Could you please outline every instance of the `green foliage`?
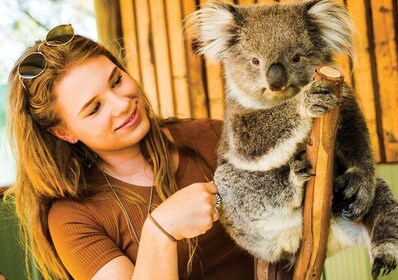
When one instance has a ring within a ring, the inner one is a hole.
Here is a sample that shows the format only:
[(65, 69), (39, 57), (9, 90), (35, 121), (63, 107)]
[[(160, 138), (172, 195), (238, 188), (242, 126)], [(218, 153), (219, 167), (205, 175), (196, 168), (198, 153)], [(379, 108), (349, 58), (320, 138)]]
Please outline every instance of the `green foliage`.
[(5, 85), (0, 85), (0, 129), (4, 127), (6, 122), (6, 106), (7, 86)]

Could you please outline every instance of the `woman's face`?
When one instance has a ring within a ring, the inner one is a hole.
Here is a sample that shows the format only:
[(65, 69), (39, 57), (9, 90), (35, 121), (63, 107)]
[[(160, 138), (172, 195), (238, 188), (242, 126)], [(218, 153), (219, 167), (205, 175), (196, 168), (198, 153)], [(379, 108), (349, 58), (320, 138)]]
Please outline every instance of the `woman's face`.
[(128, 151), (132, 148), (139, 149), (139, 143), (149, 130), (150, 125), (146, 111), (143, 96), (135, 80), (119, 68), (105, 56), (97, 56), (89, 59), (81, 64), (71, 66), (66, 74), (55, 86), (55, 92), (57, 99), (57, 111), (61, 117), (62, 123), (56, 127), (51, 129), (52, 133), (63, 140), (73, 143), (78, 141), (82, 142), (100, 156), (107, 156)]

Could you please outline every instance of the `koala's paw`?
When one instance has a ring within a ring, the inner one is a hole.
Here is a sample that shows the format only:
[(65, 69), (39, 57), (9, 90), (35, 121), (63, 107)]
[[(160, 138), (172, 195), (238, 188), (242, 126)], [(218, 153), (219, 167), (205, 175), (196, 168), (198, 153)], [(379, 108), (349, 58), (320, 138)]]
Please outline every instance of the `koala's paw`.
[(305, 91), (304, 100), (304, 107), (308, 115), (312, 117), (318, 117), (322, 116), (326, 114), (333, 108), (339, 105), (339, 100), (336, 95), (331, 92), (326, 82), (320, 81), (315, 81), (308, 85)]
[(309, 180), (315, 174), (310, 173), (309, 171), (311, 167), (311, 165), (305, 160), (304, 160), (297, 157), (292, 161), (290, 163), (290, 169), (291, 171), (294, 175), (297, 178), (298, 182), (305, 182)]
[(342, 216), (345, 220), (354, 221), (361, 219), (369, 210), (373, 202), (374, 194), (374, 190), (375, 186), (371, 174), (370, 176), (366, 174), (358, 169), (353, 169), (348, 171), (334, 180), (334, 188), (335, 192), (341, 192), (344, 198), (345, 199), (354, 201), (348, 206), (348, 209), (343, 210)]
[(397, 267), (397, 261), (395, 255), (382, 253), (374, 257), (374, 259), (372, 269), (372, 276), (375, 278), (379, 276), (382, 271), (382, 276), (384, 276), (388, 274)]

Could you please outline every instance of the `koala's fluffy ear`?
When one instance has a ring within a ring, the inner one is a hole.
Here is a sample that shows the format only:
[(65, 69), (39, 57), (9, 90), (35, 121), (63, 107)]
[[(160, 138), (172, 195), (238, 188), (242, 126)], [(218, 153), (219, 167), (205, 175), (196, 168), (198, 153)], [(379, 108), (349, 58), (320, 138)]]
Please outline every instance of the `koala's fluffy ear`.
[(237, 40), (237, 28), (239, 28), (238, 22), (239, 14), (238, 7), (232, 4), (223, 3), (218, 1), (212, 1), (186, 18), (185, 22), (186, 32), (186, 36), (193, 38), (198, 42), (198, 52), (213, 61), (220, 61), (228, 48)]
[(307, 16), (310, 24), (320, 35), (326, 46), (332, 54), (347, 54), (355, 61), (355, 54), (352, 34), (354, 31), (354, 27), (348, 13), (344, 7), (332, 0), (315, 0), (307, 3)]

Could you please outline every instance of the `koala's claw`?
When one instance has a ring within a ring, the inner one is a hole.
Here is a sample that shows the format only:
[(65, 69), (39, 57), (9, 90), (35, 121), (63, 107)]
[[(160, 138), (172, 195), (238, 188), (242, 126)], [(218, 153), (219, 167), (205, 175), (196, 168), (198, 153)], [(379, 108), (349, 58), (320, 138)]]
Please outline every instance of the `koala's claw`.
[(356, 202), (350, 204), (348, 210), (343, 209), (341, 216), (347, 221), (355, 221), (359, 219), (362, 216), (359, 207), (355, 207)]
[(314, 174), (308, 172), (311, 167), (311, 166), (307, 161), (298, 159), (294, 159), (290, 164), (290, 168), (293, 173), (297, 176), (300, 181), (308, 181)]
[(315, 117), (323, 116), (327, 113), (333, 108), (339, 105), (339, 99), (331, 92), (326, 83), (321, 81), (317, 81), (312, 83), (307, 90), (304, 100), (304, 105), (310, 116)]
[(389, 255), (381, 255), (383, 256), (379, 256), (375, 257), (372, 268), (372, 276), (375, 278), (379, 276), (381, 271), (383, 271), (382, 276), (384, 276), (388, 274), (397, 267), (397, 262), (395, 256)]
[(368, 198), (361, 198), (357, 197), (355, 201), (356, 202), (351, 203), (349, 206), (347, 210), (343, 210), (342, 214), (341, 214), (344, 219), (348, 221), (355, 221), (359, 220), (368, 212), (371, 205), (371, 203)]
[(343, 193), (344, 198), (349, 199), (353, 197), (358, 191), (358, 190), (362, 184), (363, 185), (364, 181), (361, 175), (357, 172), (347, 172), (342, 175), (338, 177), (334, 180), (334, 189), (337, 193), (338, 192), (342, 191)]
[(353, 218), (357, 216), (351, 211), (347, 210), (343, 210), (342, 214), (341, 214), (344, 220), (349, 221), (353, 221), (357, 219)]
[(350, 221), (354, 221), (362, 218), (368, 211), (372, 203), (372, 193), (374, 188), (374, 184), (370, 178), (361, 172), (357, 170), (351, 170), (338, 177), (334, 181), (334, 192), (341, 192), (345, 200), (353, 199), (355, 201), (349, 205), (348, 209), (343, 210), (342, 217), (346, 220)]

